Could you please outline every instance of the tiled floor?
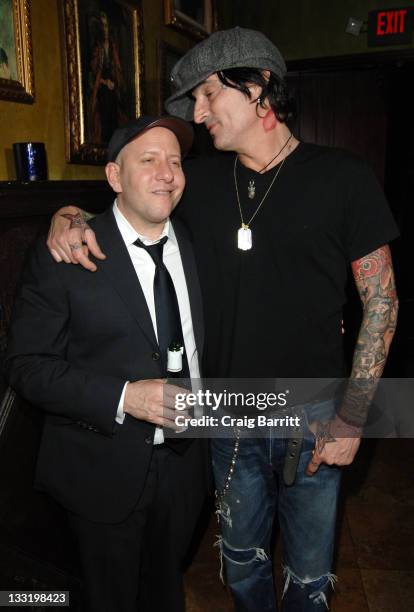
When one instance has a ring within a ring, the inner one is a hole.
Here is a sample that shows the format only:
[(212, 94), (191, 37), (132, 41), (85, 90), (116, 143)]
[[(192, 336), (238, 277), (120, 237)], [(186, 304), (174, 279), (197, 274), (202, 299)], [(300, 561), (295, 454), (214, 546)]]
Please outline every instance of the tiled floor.
[[(414, 440), (375, 440), (365, 441), (353, 465), (346, 469), (344, 476), (341, 507), (338, 525), (338, 540), (335, 571), (339, 579), (330, 607), (332, 612), (408, 612), (414, 609)], [(187, 612), (231, 612), (233, 608), (231, 599), (218, 578), (219, 567), (217, 551), (213, 546), (218, 529), (213, 516), (200, 547), (186, 575)], [(276, 583), (280, 593), (280, 551), (278, 546), (275, 552)]]

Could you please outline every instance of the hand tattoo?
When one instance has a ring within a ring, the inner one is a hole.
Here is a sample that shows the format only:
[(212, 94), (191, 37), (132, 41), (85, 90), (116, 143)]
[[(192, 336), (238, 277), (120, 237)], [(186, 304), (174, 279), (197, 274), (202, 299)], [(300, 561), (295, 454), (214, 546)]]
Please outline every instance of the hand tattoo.
[(83, 233), (86, 229), (90, 229), (90, 227), (85, 220), (82, 214), (80, 212), (75, 214), (65, 213), (61, 214), (61, 216), (69, 220), (70, 220), (70, 224), (69, 229), (80, 228)]
[(316, 425), (317, 429), (316, 430), (316, 437), (315, 448), (319, 455), (323, 452), (326, 443), (331, 443), (336, 441), (335, 437), (330, 432), (331, 421), (326, 422), (322, 422), (318, 421)]
[(83, 244), (86, 244), (85, 231), (90, 228), (84, 217), (84, 215), (79, 212), (75, 214), (65, 213), (61, 214), (61, 216), (69, 220), (70, 220), (70, 224), (69, 229), (79, 228), (82, 233), (82, 243), (77, 242), (69, 244), (71, 251), (73, 251), (81, 249)]
[(69, 245), (71, 250), (73, 251), (78, 250), (82, 248), (82, 243), (77, 242), (75, 243), (70, 243)]

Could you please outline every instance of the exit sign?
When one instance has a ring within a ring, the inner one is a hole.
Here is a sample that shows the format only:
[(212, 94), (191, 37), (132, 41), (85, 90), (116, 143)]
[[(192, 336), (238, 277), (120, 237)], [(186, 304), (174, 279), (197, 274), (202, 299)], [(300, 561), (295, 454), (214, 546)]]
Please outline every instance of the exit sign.
[(378, 46), (393, 45), (410, 44), (412, 40), (413, 22), (414, 11), (412, 6), (408, 7), (370, 11), (368, 15), (368, 46)]

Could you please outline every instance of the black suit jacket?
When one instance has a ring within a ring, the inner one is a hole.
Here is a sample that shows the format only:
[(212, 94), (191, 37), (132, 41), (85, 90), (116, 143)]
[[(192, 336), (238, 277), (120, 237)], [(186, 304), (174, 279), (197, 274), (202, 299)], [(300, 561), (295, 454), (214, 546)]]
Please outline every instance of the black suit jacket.
[[(46, 415), (36, 474), (36, 486), (50, 493), (66, 508), (94, 521), (117, 522), (126, 517), (135, 504), (143, 488), (152, 450), (154, 426), (126, 415), (122, 426), (114, 421), (124, 382), (162, 377), (157, 344), (149, 311), (139, 282), (111, 209), (91, 222), (107, 260), (97, 262), (98, 270), (93, 274), (78, 266), (57, 265), (51, 257), (43, 240), (37, 242), (24, 271), (20, 292), (16, 300), (6, 361), (6, 371), (10, 384), (30, 402), (42, 408)], [(183, 226), (174, 221), (174, 228), (179, 246), (189, 294), (196, 343), (200, 359), (203, 346), (202, 304), (193, 252)], [(204, 487), (207, 477), (205, 446), (197, 442), (200, 448), (200, 482), (191, 486)]]

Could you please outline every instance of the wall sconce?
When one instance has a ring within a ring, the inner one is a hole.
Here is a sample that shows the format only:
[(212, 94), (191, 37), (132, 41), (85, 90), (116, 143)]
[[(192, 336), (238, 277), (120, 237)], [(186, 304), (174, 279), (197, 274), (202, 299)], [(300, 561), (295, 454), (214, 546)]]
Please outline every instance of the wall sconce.
[(350, 17), (347, 24), (345, 31), (347, 33), (351, 34), (355, 36), (359, 36), (362, 33), (366, 33), (367, 31), (367, 22), (353, 17)]

